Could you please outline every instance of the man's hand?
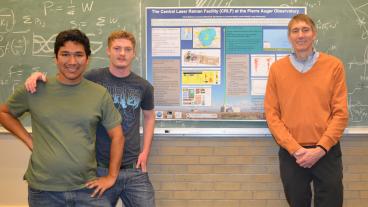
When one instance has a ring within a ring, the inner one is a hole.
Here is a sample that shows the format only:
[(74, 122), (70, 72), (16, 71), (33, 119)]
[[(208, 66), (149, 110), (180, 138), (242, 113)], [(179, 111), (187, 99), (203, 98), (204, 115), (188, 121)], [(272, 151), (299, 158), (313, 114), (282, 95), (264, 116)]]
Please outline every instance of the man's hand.
[(148, 158), (148, 154), (147, 154), (143, 152), (142, 151), (139, 155), (137, 163), (136, 168), (139, 168), (139, 166), (142, 170), (142, 172), (147, 172), (147, 166)]
[(24, 84), (27, 91), (33, 94), (34, 93), (36, 92), (37, 85), (37, 81), (39, 80), (45, 82), (47, 82), (46, 74), (45, 74), (41, 72), (35, 72), (31, 74), (32, 75), (28, 77)]
[(300, 159), (307, 153), (306, 148), (305, 148), (302, 147), (298, 149), (293, 155), (296, 159), (296, 160)]
[(114, 185), (116, 181), (116, 178), (114, 177), (108, 176), (104, 176), (102, 177), (98, 177), (97, 179), (89, 181), (86, 183), (86, 187), (90, 189), (95, 188), (95, 189), (91, 197), (95, 197), (97, 194), (99, 198), (100, 197), (101, 197), (105, 191)]
[(317, 148), (301, 148), (294, 153), (294, 157), (296, 158), (296, 161), (300, 167), (307, 168), (311, 168), (315, 164), (326, 154), (324, 150), (319, 147), (315, 147)]

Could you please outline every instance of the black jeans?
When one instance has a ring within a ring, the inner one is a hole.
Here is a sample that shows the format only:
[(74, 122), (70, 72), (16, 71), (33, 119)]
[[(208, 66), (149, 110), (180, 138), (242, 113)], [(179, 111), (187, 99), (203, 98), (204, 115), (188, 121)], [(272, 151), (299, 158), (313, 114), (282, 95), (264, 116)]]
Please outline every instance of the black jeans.
[(285, 149), (280, 148), (279, 152), (280, 172), (285, 194), (288, 202), (291, 207), (311, 207), (312, 193), (311, 183), (313, 180), (314, 198), (314, 207), (341, 207), (343, 203), (343, 185), (342, 180), (343, 176), (342, 158), (340, 143), (338, 143), (332, 147), (328, 153), (323, 157), (311, 168), (302, 168), (296, 163), (296, 159), (292, 156)]

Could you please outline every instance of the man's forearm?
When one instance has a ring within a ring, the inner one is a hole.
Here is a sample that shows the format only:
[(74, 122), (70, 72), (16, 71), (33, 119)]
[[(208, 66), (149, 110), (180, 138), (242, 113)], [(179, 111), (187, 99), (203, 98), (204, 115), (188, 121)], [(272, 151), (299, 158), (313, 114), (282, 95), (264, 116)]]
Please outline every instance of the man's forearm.
[(33, 150), (33, 144), (31, 135), (30, 135), (18, 119), (12, 115), (10, 113), (6, 105), (1, 105), (0, 108), (0, 124), (6, 129), (26, 144), (27, 147), (31, 150)]
[(149, 110), (147, 111), (143, 111), (144, 116), (143, 135), (143, 148), (142, 152), (146, 153), (147, 155), (148, 156), (150, 152), (154, 131), (155, 119), (155, 115), (153, 110)]
[(123, 154), (125, 138), (124, 137), (121, 128), (120, 124), (119, 126), (109, 131), (109, 133), (111, 140), (110, 153), (109, 172), (109, 176), (115, 177), (116, 178), (118, 176), (120, 168), (122, 158)]

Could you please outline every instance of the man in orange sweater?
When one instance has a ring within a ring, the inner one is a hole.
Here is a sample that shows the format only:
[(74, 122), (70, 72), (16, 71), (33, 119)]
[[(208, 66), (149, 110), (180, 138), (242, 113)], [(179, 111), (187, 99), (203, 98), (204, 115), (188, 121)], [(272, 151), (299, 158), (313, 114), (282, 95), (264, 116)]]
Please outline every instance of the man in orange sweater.
[(343, 63), (335, 57), (315, 50), (313, 44), (316, 38), (316, 27), (312, 19), (306, 15), (300, 14), (292, 18), (288, 26), (288, 37), (293, 49), (292, 54), (274, 63), (271, 67), (268, 80), (264, 104), (266, 117), (269, 128), (276, 141), (280, 146), (279, 154), (280, 172), (285, 194), (289, 205), (293, 207), (310, 207), (312, 196), (311, 183), (313, 180), (314, 199), (314, 206), (323, 207), (337, 207), (342, 206), (343, 200), (342, 167), (341, 150), (339, 142), (346, 126), (348, 121), (347, 98), (347, 90)]

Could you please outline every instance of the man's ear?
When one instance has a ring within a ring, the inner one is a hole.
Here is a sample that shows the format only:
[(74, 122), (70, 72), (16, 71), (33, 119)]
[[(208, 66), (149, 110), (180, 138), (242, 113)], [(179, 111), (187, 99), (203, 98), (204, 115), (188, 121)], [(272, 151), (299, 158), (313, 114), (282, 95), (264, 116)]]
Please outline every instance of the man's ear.
[(317, 32), (315, 31), (313, 31), (314, 35), (313, 33), (313, 40), (314, 42), (317, 38)]
[(105, 49), (107, 55), (109, 56), (110, 54), (110, 48), (108, 47), (106, 47), (106, 51)]

